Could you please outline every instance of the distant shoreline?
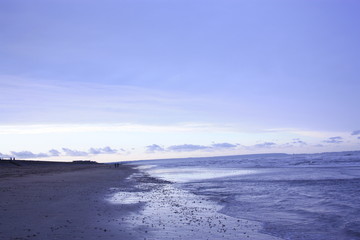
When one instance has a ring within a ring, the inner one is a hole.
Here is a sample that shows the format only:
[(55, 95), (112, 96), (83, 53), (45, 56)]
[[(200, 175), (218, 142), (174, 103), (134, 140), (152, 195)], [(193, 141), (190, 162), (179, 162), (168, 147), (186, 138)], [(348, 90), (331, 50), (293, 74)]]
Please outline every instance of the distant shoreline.
[(93, 162), (57, 162), (45, 161), (23, 160), (0, 160), (0, 178), (9, 177), (18, 177), (27, 175), (32, 174), (38, 174), (57, 173), (80, 170), (99, 167), (105, 165)]
[(128, 160), (119, 162), (122, 163), (135, 163), (141, 161), (147, 161), (168, 160), (176, 160), (197, 159), (203, 159), (224, 158), (230, 158), (228, 159), (235, 158), (245, 158), (266, 157), (278, 157), (289, 156), (320, 155), (330, 154), (332, 155), (343, 154), (352, 155), (358, 153), (360, 153), (360, 150), (354, 150), (352, 151), (348, 151), (328, 152), (306, 153), (292, 153), (294, 154), (286, 153), (261, 153), (251, 154), (229, 155), (218, 155), (214, 156), (198, 157), (190, 157), (168, 158), (162, 158), (146, 159)]

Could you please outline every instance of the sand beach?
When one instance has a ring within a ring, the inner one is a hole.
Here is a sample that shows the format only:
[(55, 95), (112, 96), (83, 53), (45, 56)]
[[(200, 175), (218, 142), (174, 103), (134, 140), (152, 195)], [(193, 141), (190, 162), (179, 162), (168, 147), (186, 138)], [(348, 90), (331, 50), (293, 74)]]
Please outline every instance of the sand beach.
[(81, 164), (38, 162), (24, 163), (20, 166), (10, 165), (3, 162), (0, 169), (0, 238), (5, 240), (44, 239), (146, 239), (186, 239), (191, 237), (195, 239), (279, 239), (271, 236), (259, 233), (260, 226), (255, 222), (230, 217), (218, 212), (221, 207), (206, 199), (177, 188), (170, 182), (154, 178), (130, 165), (121, 165), (116, 168), (112, 165), (98, 164)]
[(124, 179), (134, 172), (130, 167), (122, 166), (118, 168), (110, 168), (106, 165), (102, 165), (58, 163), (29, 163), (18, 166), (2, 163), (0, 169), (0, 239), (109, 239), (124, 239), (121, 229), (128, 228), (122, 223), (115, 226), (108, 223), (118, 220), (119, 216), (127, 214), (130, 210), (123, 209), (119, 212), (118, 205), (105, 204), (104, 197), (111, 187), (121, 187)]

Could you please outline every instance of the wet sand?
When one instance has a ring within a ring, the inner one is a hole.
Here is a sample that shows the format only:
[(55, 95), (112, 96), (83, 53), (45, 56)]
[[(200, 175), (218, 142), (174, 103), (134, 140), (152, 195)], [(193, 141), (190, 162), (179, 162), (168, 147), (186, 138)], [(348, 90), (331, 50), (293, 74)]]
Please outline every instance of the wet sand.
[(142, 172), (139, 172), (132, 175), (127, 181), (138, 183), (126, 189), (114, 189), (114, 194), (107, 195), (109, 201), (122, 207), (133, 206), (137, 206), (141, 208), (141, 212), (134, 212), (126, 216), (122, 219), (135, 228), (125, 230), (129, 237), (134, 237), (129, 239), (164, 240), (172, 239), (180, 240), (185, 239), (208, 240), (220, 239), (235, 240), (247, 239), (258, 240), (277, 240), (281, 239), (269, 235), (260, 233), (262, 226), (257, 222), (230, 217), (219, 212), (222, 207), (209, 199), (205, 197), (193, 194), (179, 188), (173, 183), (154, 178)]

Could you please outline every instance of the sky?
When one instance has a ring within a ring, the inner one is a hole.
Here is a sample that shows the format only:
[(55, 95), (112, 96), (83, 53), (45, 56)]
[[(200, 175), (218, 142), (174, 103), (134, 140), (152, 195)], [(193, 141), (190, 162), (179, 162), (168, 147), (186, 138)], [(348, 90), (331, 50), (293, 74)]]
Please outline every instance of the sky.
[(88, 159), (104, 162), (144, 159), (230, 155), (273, 152), (302, 153), (360, 150), (360, 27), (360, 2), (356, 0), (131, 0), (32, 0), (0, 0), (0, 156), (23, 159), (63, 160)]

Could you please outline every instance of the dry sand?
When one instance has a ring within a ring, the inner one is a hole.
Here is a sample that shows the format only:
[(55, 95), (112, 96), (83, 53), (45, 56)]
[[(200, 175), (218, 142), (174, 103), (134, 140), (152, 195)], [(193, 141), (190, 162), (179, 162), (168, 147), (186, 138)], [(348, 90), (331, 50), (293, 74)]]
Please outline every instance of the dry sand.
[[(135, 171), (131, 168), (123, 165), (118, 168), (109, 168), (109, 166), (99, 165), (73, 164), (29, 164), (21, 167), (4, 164), (0, 165), (0, 240), (15, 239), (61, 239), (65, 240), (72, 239), (128, 239), (121, 230), (130, 228), (120, 221), (121, 216), (126, 216), (131, 211), (138, 210), (133, 208), (123, 209), (116, 205), (110, 204), (104, 200), (104, 196), (108, 194), (112, 187), (123, 188), (124, 179)], [(116, 222), (116, 228), (113, 224), (109, 222)]]

